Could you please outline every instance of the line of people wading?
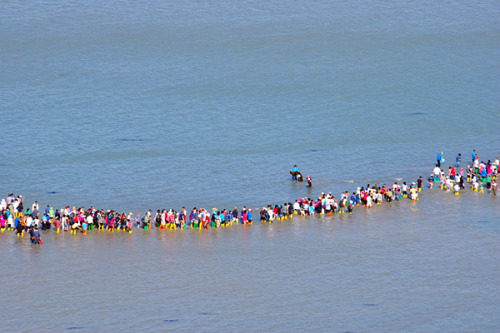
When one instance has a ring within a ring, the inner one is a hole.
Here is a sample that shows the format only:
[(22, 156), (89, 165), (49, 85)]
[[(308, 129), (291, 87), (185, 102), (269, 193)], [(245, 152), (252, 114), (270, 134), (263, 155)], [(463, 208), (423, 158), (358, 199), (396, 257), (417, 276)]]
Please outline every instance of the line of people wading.
[[(172, 209), (157, 210), (154, 214), (150, 209), (144, 214), (126, 213), (108, 210), (70, 206), (55, 210), (48, 204), (42, 212), (37, 201), (28, 207), (24, 208), (24, 198), (20, 195), (9, 194), (7, 198), (0, 201), (0, 231), (12, 230), (20, 237), (28, 234), (32, 243), (43, 244), (40, 229), (45, 232), (55, 229), (55, 233), (64, 232), (86, 234), (91, 230), (122, 231), (132, 233), (133, 229), (150, 229), (154, 226), (158, 229), (204, 229), (225, 227), (235, 224), (252, 224), (254, 219), (254, 211), (244, 206), (240, 212), (237, 207), (219, 210), (213, 207), (211, 211), (195, 207), (188, 212), (184, 206), (179, 212)], [(259, 216), (261, 222), (283, 221), (296, 215), (334, 214), (353, 213), (356, 206), (371, 208), (375, 205), (405, 199), (417, 201), (424, 182), (421, 176), (414, 182), (388, 185), (370, 185), (359, 187), (353, 192), (344, 191), (337, 199), (332, 193), (321, 193), (317, 199), (303, 198), (281, 204), (269, 205), (260, 209)], [(475, 149), (472, 153), (472, 164), (464, 168), (460, 167), (461, 153), (457, 156), (455, 165), (449, 166), (447, 176), (442, 166), (444, 162), (443, 153), (438, 154), (438, 162), (428, 179), (429, 190), (439, 183), (440, 189), (458, 194), (465, 189), (465, 181), (470, 185), (471, 190), (483, 193), (487, 191), (496, 196), (498, 169), (500, 163), (497, 157), (494, 162), (480, 162)], [(302, 177), (296, 165), (290, 172), (294, 181), (299, 181)]]

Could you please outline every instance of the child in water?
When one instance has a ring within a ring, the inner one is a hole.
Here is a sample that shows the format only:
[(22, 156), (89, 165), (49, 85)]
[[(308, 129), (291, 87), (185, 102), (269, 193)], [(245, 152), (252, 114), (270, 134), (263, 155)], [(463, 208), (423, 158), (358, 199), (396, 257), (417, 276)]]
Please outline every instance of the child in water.
[(58, 233), (60, 231), (61, 225), (59, 218), (56, 218), (54, 221), (54, 228), (56, 229), (56, 233)]
[(496, 196), (497, 187), (497, 183), (495, 179), (492, 179), (491, 184), (491, 190), (493, 194), (494, 195)]
[(411, 198), (412, 201), (416, 201), (418, 198), (418, 190), (415, 185), (416, 184), (412, 184), (412, 186), (410, 190), (410, 194)]
[(85, 234), (87, 233), (88, 228), (88, 224), (86, 220), (83, 220), (82, 225), (82, 233)]

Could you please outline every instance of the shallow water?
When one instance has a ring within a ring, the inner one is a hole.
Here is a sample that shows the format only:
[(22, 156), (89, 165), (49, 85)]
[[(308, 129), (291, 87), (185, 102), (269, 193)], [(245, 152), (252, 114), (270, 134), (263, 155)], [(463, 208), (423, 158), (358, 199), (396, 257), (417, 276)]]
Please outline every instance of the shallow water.
[[(335, 194), (369, 183), (411, 182), (430, 173), (437, 153), (443, 150), (448, 165), (460, 151), (465, 165), (473, 148), (485, 159), (500, 157), (498, 103), (499, 80), (498, 7), (495, 2), (405, 1), (397, 3), (364, 1), (344, 4), (319, 1), (294, 4), (279, 2), (190, 1), (134, 3), (89, 1), (74, 4), (40, 1), (0, 3), (1, 115), (0, 192), (23, 194), (27, 199), (56, 207), (79, 205), (138, 212), (159, 208), (261, 206), (331, 191)], [(219, 230), (176, 232), (92, 233), (84, 237), (50, 233), (44, 235), (45, 245), (38, 249), (6, 232), (0, 234), (1, 292), (9, 313), (0, 325), (2, 331), (138, 331), (323, 331), (348, 332), (411, 331), (498, 332), (498, 311), (498, 200), (487, 194), (470, 193), (457, 197), (436, 191), (424, 191), (422, 199), (415, 204), (405, 201), (342, 217), (332, 216), (268, 225), (236, 226)], [(290, 182), (288, 171), (295, 164), (313, 179), (313, 190)]]
[[(61, 331), (74, 328), (90, 331), (110, 330), (219, 331), (323, 331), (346, 332), (401, 331), (423, 332), (434, 331), (493, 331), (499, 328), (497, 287), (500, 279), (498, 262), (499, 208), (497, 201), (484, 194), (469, 193), (456, 197), (443, 192), (424, 192), (420, 201), (413, 203), (407, 200), (374, 207), (371, 211), (360, 207), (355, 214), (308, 218), (299, 217), (271, 224), (240, 225), (207, 231), (191, 230), (180, 231), (136, 230), (131, 234), (120, 232), (92, 232), (85, 236), (45, 232), (43, 247), (36, 248), (25, 239), (20, 240), (6, 232), (0, 235), (4, 263), (2, 291), (10, 313), (24, 313), (26, 308), (41, 310), (41, 315), (11, 316), (2, 324), (8, 331), (21, 326), (26, 332), (36, 329)], [(473, 215), (469, 214), (472, 206), (479, 211)]]

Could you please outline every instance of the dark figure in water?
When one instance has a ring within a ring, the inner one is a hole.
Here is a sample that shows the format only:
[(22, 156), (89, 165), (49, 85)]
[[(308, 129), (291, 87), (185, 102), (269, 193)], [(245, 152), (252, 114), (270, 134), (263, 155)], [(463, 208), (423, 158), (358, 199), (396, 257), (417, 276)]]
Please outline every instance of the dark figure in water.
[(312, 187), (312, 180), (310, 176), (308, 175), (306, 178), (307, 185), (306, 186), (308, 187)]
[(24, 228), (23, 224), (20, 221), (16, 227), (16, 234), (21, 235), (23, 234)]
[(347, 207), (348, 209), (349, 214), (352, 214), (354, 207), (355, 206), (351, 203), (349, 203)]
[(40, 231), (39, 231), (37, 226), (35, 225), (33, 229), (30, 230), (30, 234), (31, 242), (34, 244), (41, 244), (41, 242)]

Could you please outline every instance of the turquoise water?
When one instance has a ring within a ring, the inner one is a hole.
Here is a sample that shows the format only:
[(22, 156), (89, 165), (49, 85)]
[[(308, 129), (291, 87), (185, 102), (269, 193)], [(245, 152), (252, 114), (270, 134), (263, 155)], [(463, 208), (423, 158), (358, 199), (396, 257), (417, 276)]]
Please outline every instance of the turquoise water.
[[(442, 150), (448, 163), (460, 152), (466, 162), (474, 148), (484, 160), (499, 157), (499, 9), (494, 1), (436, 2), (425, 1), (333, 3), (322, 1), (296, 3), (225, 1), (128, 2), (120, 1), (73, 3), (32, 1), (0, 3), (1, 114), (0, 187), (5, 194), (12, 192), (57, 207), (80, 205), (141, 212), (151, 208), (262, 206), (332, 191), (335, 195), (365, 183), (389, 183), (401, 178), (409, 182), (430, 173), (437, 153)], [(369, 213), (356, 212), (349, 224), (324, 219), (275, 227), (252, 225), (249, 245), (245, 245), (246, 230), (239, 227), (202, 234), (162, 234), (118, 236), (106, 242), (94, 234), (82, 241), (48, 235), (48, 246), (35, 251), (2, 233), (0, 247), (10, 255), (1, 259), (9, 280), (21, 273), (21, 267), (37, 266), (47, 300), (40, 305), (51, 307), (62, 303), (70, 309), (101, 304), (105, 307), (81, 324), (63, 312), (52, 312), (54, 320), (43, 328), (49, 330), (83, 326), (91, 330), (148, 330), (335, 331), (493, 331), (500, 326), (493, 318), (499, 307), (491, 286), (498, 285), (498, 201), (489, 196), (450, 198), (444, 193), (423, 194), (437, 196), (410, 206), (382, 208)], [(72, 266), (55, 266), (54, 262), (76, 262), (81, 270), (77, 277), (93, 281), (81, 303), (64, 303), (77, 295), (65, 280)], [(145, 307), (171, 299), (174, 307), (195, 317), (150, 314), (140, 319), (133, 306)], [(359, 244), (356, 260), (330, 267), (323, 262), (352, 243)], [(313, 191), (290, 182), (288, 171), (295, 164), (313, 179)], [(111, 288), (95, 287), (108, 276), (118, 276), (118, 289), (131, 296), (120, 297)], [(112, 322), (104, 315), (113, 304), (120, 307), (123, 318)], [(20, 308), (29, 303), (28, 289), (20, 295), (7, 294)], [(118, 263), (101, 275), (92, 275), (96, 263)], [(167, 249), (178, 262), (172, 272), (160, 252)], [(146, 271), (151, 278), (151, 291), (134, 282)], [(379, 234), (374, 246), (364, 249), (369, 228)], [(128, 261), (103, 259), (103, 253), (124, 253)], [(53, 279), (60, 280), (61, 295), (46, 285)], [(474, 262), (461, 264), (472, 249), (479, 251)], [(4, 330), (15, 331), (19, 322), (13, 317)], [(198, 310), (197, 304), (211, 308), (210, 298), (220, 310)], [(175, 285), (164, 287), (163, 274), (172, 277)], [(392, 275), (377, 268), (388, 260)], [(428, 281), (421, 276), (422, 265), (430, 272)], [(88, 260), (72, 254), (88, 250)], [(489, 268), (485, 273), (469, 273), (478, 267)], [(321, 227), (328, 228), (336, 236), (330, 239)], [(379, 287), (385, 298), (369, 293)], [(228, 281), (242, 281), (225, 291)], [(34, 322), (26, 321), (26, 331), (33, 330)], [(277, 229), (283, 236), (266, 238)], [(334, 278), (325, 288), (318, 282)], [(234, 270), (249, 259), (256, 262)], [(346, 276), (337, 292), (335, 282)], [(402, 215), (408, 220), (400, 226), (397, 222)], [(350, 299), (346, 308), (339, 298)], [(416, 239), (406, 235), (414, 229)], [(207, 252), (219, 260), (210, 261)]]

